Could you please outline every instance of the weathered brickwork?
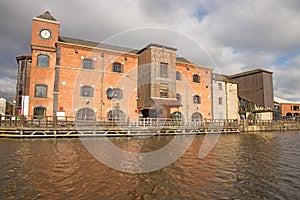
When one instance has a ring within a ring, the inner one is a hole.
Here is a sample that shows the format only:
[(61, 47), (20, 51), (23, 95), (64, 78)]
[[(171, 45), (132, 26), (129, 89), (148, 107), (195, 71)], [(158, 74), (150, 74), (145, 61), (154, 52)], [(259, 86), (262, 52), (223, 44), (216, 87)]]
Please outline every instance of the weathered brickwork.
[[(182, 96), (182, 107), (176, 109), (172, 109), (172, 113), (177, 111), (182, 113), (186, 117), (187, 115), (187, 120), (191, 120), (194, 113), (200, 113), (203, 119), (211, 119), (212, 114), (211, 111), (212, 102), (211, 99), (211, 79), (212, 69), (184, 63), (177, 62), (176, 71), (180, 72), (183, 80), (176, 80), (176, 92)], [(196, 74), (200, 76), (200, 83), (196, 82), (193, 82), (193, 75)], [(194, 103), (194, 96), (197, 95), (200, 97), (200, 103)]]
[[(33, 18), (31, 47), (32, 49), (32, 64), (30, 74), (29, 103), (29, 115), (34, 115), (36, 106), (45, 108), (45, 115), (52, 116), (58, 114), (55, 112), (62, 112), (67, 116), (76, 116), (79, 111), (86, 108), (93, 110), (97, 118), (107, 118), (114, 109), (122, 112), (125, 119), (135, 120), (141, 116), (141, 112), (137, 105), (139, 98), (137, 93), (138, 89), (138, 77), (139, 55), (138, 50), (134, 51), (108, 46), (98, 46), (91, 42), (61, 37), (59, 35), (59, 22), (46, 19)], [(171, 89), (182, 96), (181, 106), (174, 108), (167, 108), (168, 118), (175, 112), (180, 112), (186, 120), (191, 120), (194, 113), (199, 113), (202, 119), (211, 119), (212, 115), (211, 84), (211, 79), (212, 69), (195, 65), (190, 62), (176, 62), (175, 52), (170, 62), (172, 66), (176, 65), (176, 71), (180, 71), (182, 75), (182, 80), (175, 80), (175, 73), (172, 74), (176, 87)], [(47, 93), (46, 97), (35, 97), (35, 86), (40, 84), (47, 86)], [(46, 67), (38, 66), (38, 56), (41, 54), (49, 56), (49, 65)], [(122, 98), (110, 98), (107, 91), (119, 89), (122, 91)], [(89, 96), (85, 96), (80, 93), (83, 86), (90, 86), (93, 91), (93, 95)], [(83, 59), (91, 59), (93, 63), (93, 69), (88, 69), (83, 68)], [(46, 29), (51, 30), (51, 37), (46, 39), (41, 37), (41, 30)], [(119, 63), (123, 69), (119, 72), (113, 72), (113, 63)], [(193, 81), (193, 74), (199, 75), (201, 81), (197, 82)], [(194, 95), (200, 96), (200, 103), (194, 103)], [(57, 108), (54, 102), (57, 93)], [(54, 90), (54, 85), (58, 86), (56, 93)], [(175, 94), (171, 94), (173, 99)], [(163, 58), (158, 58), (163, 61)]]

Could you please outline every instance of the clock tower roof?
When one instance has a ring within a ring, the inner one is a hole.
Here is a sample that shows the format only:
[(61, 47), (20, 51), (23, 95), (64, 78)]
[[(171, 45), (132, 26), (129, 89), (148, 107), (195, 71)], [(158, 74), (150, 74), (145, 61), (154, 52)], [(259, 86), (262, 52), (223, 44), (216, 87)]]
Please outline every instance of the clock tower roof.
[(46, 12), (36, 17), (36, 18), (48, 20), (53, 21), (57, 21), (51, 14), (49, 11), (46, 11)]

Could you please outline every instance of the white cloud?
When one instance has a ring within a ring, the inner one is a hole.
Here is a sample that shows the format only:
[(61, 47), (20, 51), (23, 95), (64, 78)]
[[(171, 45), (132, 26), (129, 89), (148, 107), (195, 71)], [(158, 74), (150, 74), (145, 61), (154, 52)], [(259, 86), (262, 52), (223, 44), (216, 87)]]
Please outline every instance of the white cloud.
[[(273, 51), (272, 50), (296, 48), (300, 46), (300, 38), (298, 37), (300, 33), (300, 27), (298, 26), (300, 19), (299, 10), (293, 9), (289, 6), (289, 2), (285, 2), (274, 0), (268, 0), (264, 1), (229, 1), (208, 17), (203, 22), (203, 26), (212, 37), (221, 44), (235, 48), (249, 50), (256, 49)], [(298, 7), (300, 7), (298, 2)]]
[(300, 81), (299, 76), (300, 78), (300, 72), (299, 68), (300, 64), (300, 55), (297, 55), (283, 65), (279, 66), (273, 66), (272, 69), (274, 72), (274, 80), (275, 78), (274, 85), (275, 95), (283, 98), (286, 99), (299, 102), (300, 91), (299, 84), (300, 86)]
[[(32, 18), (48, 10), (61, 22), (61, 35), (96, 41), (104, 41), (135, 48), (141, 48), (152, 42), (157, 42), (178, 48), (178, 53), (202, 65), (212, 67), (222, 73), (232, 74), (245, 70), (256, 68), (263, 68), (274, 71), (274, 89), (277, 96), (300, 100), (300, 94), (296, 86), (300, 84), (297, 78), (299, 65), (298, 58), (300, 51), (300, 1), (296, 0), (285, 1), (277, 0), (246, 0), (240, 1), (230, 0), (226, 1), (210, 0), (192, 0), (188, 1), (174, 0), (140, 0), (106, 1), (102, 0), (78, 1), (60, 1), (56, 0), (39, 2), (31, 0), (21, 2), (13, 0), (1, 3), (0, 21), (1, 25), (0, 36), (1, 43), (0, 52), (6, 52), (6, 46), (11, 43), (10, 50), (11, 60), (5, 63), (15, 63), (15, 56), (26, 49), (28, 54)], [(285, 64), (276, 62), (283, 57), (287, 58)], [(1, 61), (1, 69), (7, 68)], [(3, 57), (1, 53), (0, 60), (5, 60), (7, 56)], [(142, 29), (142, 27), (156, 27), (151, 29)], [(291, 75), (287, 73), (287, 69), (294, 72)], [(6, 70), (4, 77), (11, 73)], [(284, 75), (289, 75), (287, 79)]]

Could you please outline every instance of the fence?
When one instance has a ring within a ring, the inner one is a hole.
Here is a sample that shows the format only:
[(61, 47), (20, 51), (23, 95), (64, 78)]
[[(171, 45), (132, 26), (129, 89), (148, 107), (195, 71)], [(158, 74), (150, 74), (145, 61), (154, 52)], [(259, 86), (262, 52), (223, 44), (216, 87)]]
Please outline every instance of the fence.
[(136, 121), (132, 121), (128, 118), (127, 120), (115, 119), (102, 118), (102, 120), (99, 118), (83, 118), (79, 119), (75, 117), (71, 116), (60, 117), (56, 116), (46, 116), (42, 118), (37, 118), (33, 116), (12, 116), (8, 115), (4, 116), (0, 115), (0, 126), (5, 127), (64, 127), (85, 126), (108, 127), (120, 126), (133, 127), (172, 127), (185, 126), (208, 127), (233, 127), (254, 125), (263, 126), (277, 125), (290, 124), (299, 124), (300, 126), (300, 121), (282, 120), (213, 120), (207, 119), (200, 121), (193, 121), (187, 122), (178, 118), (140, 118)]

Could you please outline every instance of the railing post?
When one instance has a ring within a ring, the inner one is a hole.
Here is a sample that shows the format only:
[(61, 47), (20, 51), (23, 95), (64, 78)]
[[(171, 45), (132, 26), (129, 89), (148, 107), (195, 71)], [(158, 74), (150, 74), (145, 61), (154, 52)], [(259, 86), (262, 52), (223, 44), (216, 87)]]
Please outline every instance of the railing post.
[(22, 128), (24, 126), (25, 120), (25, 116), (23, 115), (21, 115), (21, 124), (20, 124)]
[(10, 116), (9, 119), (9, 125), (12, 126), (12, 116)]
[(131, 125), (131, 121), (129, 116), (127, 119), (127, 126), (130, 127)]
[(57, 116), (54, 116), (53, 119), (53, 127), (56, 128), (57, 126)]

